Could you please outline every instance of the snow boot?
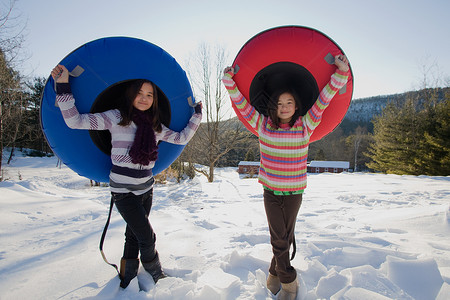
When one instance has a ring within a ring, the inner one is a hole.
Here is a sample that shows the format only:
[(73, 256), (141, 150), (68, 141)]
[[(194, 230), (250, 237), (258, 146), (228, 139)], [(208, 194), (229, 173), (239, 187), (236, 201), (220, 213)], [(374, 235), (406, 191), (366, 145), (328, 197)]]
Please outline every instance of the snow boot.
[(281, 287), (281, 283), (278, 277), (279, 276), (272, 275), (270, 272), (267, 279), (267, 287), (271, 292), (271, 293), (275, 295), (280, 291)]
[(298, 282), (296, 278), (293, 282), (289, 283), (281, 283), (281, 290), (277, 298), (279, 300), (295, 300), (297, 296)]
[(159, 257), (157, 251), (154, 259), (150, 262), (141, 262), (144, 268), (152, 277), (155, 283), (156, 284), (158, 280), (167, 277), (167, 276), (163, 271), (160, 262)]
[(136, 277), (138, 272), (139, 264), (139, 259), (126, 259), (122, 258), (120, 264), (120, 280), (121, 278), (120, 287), (125, 288), (128, 286), (132, 279)]

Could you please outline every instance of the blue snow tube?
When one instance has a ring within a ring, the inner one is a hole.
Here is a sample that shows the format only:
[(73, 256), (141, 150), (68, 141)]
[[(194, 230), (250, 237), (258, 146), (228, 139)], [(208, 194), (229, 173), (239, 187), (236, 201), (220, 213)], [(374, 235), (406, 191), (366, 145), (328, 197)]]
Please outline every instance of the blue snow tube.
[[(100, 112), (119, 107), (118, 95), (123, 92), (125, 82), (136, 79), (148, 79), (156, 84), (158, 92), (159, 106), (162, 112), (162, 123), (174, 131), (181, 131), (187, 124), (193, 113), (193, 108), (187, 103), (193, 99), (192, 89), (184, 71), (172, 56), (156, 45), (143, 40), (126, 37), (111, 37), (95, 40), (85, 44), (75, 50), (63, 59), (60, 63), (66, 66), (69, 71), (74, 70), (76, 74), (70, 77), (70, 83), (73, 94), (76, 100), (76, 105), (80, 113)], [(110, 170), (112, 165), (110, 157), (111, 143), (109, 131), (94, 131), (70, 129), (65, 123), (60, 110), (55, 104), (54, 79), (50, 76), (47, 80), (41, 100), (40, 120), (42, 128), (48, 143), (54, 152), (64, 164), (80, 175), (99, 182), (108, 182)], [(181, 153), (185, 146), (159, 142), (158, 158), (153, 169), (153, 175), (165, 170)]]

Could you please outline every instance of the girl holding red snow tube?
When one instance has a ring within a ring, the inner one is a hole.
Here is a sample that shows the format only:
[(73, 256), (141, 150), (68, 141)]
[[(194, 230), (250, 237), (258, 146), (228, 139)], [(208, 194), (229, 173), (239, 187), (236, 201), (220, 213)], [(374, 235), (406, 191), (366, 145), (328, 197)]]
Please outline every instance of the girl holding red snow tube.
[(274, 294), (279, 294), (277, 299), (295, 299), (297, 295), (298, 283), (296, 270), (291, 266), (289, 254), (290, 245), (295, 244), (294, 232), (297, 215), (302, 201), (302, 194), (306, 187), (307, 157), (311, 134), (321, 121), (322, 114), (327, 107), (338, 90), (346, 84), (350, 73), (348, 61), (344, 55), (337, 55), (334, 62), (337, 68), (327, 85), (323, 88), (313, 106), (302, 116), (299, 112), (302, 99), (299, 99), (295, 92), (290, 90), (280, 90), (272, 95), (268, 107), (268, 116), (259, 113), (241, 93), (233, 78), (235, 71), (232, 67), (225, 68), (222, 80), (238, 113), (257, 132), (259, 137), (261, 157), (258, 182), (262, 184), (264, 189), (263, 197), (269, 227), (273, 256), (269, 269), (267, 284), (268, 289)]

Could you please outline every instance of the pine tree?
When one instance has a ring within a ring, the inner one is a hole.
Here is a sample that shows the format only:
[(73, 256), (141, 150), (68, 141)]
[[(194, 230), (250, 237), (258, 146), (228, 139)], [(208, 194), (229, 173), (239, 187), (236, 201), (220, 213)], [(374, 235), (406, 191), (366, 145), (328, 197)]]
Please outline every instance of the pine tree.
[(397, 141), (401, 145), (400, 152), (400, 160), (396, 170), (392, 170), (391, 172), (397, 174), (403, 174), (418, 175), (422, 174), (419, 166), (415, 163), (414, 159), (419, 155), (421, 147), (423, 133), (423, 127), (425, 123), (422, 115), (418, 113), (418, 99), (414, 96), (409, 95), (400, 112), (398, 120), (403, 123), (398, 123), (398, 129), (401, 135), (401, 140)]
[(415, 163), (423, 170), (422, 174), (429, 175), (439, 175), (446, 176), (450, 175), (450, 93), (447, 93), (444, 100), (439, 103), (436, 102), (436, 98), (435, 94), (427, 104), (423, 112), (426, 125), (423, 132), (423, 141), (420, 153), (415, 159)]
[(27, 83), (28, 88), (29, 92), (26, 96), (26, 101), (24, 109), (24, 114), (23, 121), (21, 126), (21, 130), (27, 135), (22, 139), (21, 143), (24, 147), (37, 150), (37, 151), (42, 153), (51, 151), (46, 142), (41, 128), (40, 121), (40, 115), (39, 115), (41, 96), (45, 86), (46, 78), (40, 77), (35, 77), (32, 81)]
[(376, 171), (388, 173), (418, 175), (422, 174), (431, 175), (449, 175), (450, 149), (449, 106), (448, 96), (442, 101), (438, 103), (438, 90), (427, 89), (421, 94), (410, 94), (402, 106), (395, 103), (389, 103), (383, 110), (382, 114), (373, 120), (374, 126), (373, 142), (366, 154), (373, 160), (366, 165)]
[(402, 108), (398, 103), (391, 102), (384, 108), (382, 114), (374, 120), (374, 132), (373, 137), (374, 141), (370, 147), (368, 155), (373, 161), (366, 165), (372, 169), (386, 173), (401, 174), (415, 174), (417, 171), (413, 163), (413, 159), (418, 148), (419, 138), (417, 137), (418, 131), (419, 121), (415, 112), (415, 101), (411, 98), (406, 101)]
[(383, 110), (381, 115), (375, 118), (373, 122), (374, 128), (373, 138), (374, 142), (369, 148), (368, 156), (373, 160), (367, 164), (368, 167), (375, 170), (387, 173), (396, 166), (395, 152), (396, 154), (399, 150), (398, 145), (395, 141), (397, 134), (392, 134), (394, 129), (396, 129), (397, 125), (395, 121), (400, 109), (391, 101)]

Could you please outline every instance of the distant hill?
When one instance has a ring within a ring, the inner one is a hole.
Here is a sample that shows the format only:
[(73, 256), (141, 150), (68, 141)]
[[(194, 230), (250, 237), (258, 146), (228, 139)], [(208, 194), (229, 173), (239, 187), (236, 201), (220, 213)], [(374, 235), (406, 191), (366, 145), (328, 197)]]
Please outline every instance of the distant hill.
[[(373, 128), (372, 120), (375, 116), (380, 115), (384, 107), (390, 102), (395, 102), (401, 105), (406, 100), (407, 96), (418, 97), (423, 90), (419, 91), (412, 91), (398, 94), (386, 95), (355, 99), (352, 100), (349, 108), (342, 122), (339, 127), (343, 129), (344, 134), (351, 134), (357, 126), (366, 127), (371, 133)], [(226, 123), (223, 128), (230, 129), (235, 127), (236, 123), (240, 122), (236, 116), (228, 120), (222, 122)], [(450, 92), (450, 87), (439, 89), (439, 99), (441, 100), (444, 98), (445, 92)], [(247, 129), (242, 125), (242, 131)]]
[[(383, 108), (390, 102), (397, 102), (401, 104), (405, 101), (408, 95), (413, 96), (418, 96), (422, 91), (414, 91), (398, 94), (388, 95), (371, 97), (367, 98), (354, 99), (351, 103), (344, 120), (354, 122), (363, 122), (361, 123), (369, 122), (376, 116), (381, 114)], [(450, 91), (449, 87), (445, 88), (439, 89), (439, 100), (442, 100), (446, 91)]]

